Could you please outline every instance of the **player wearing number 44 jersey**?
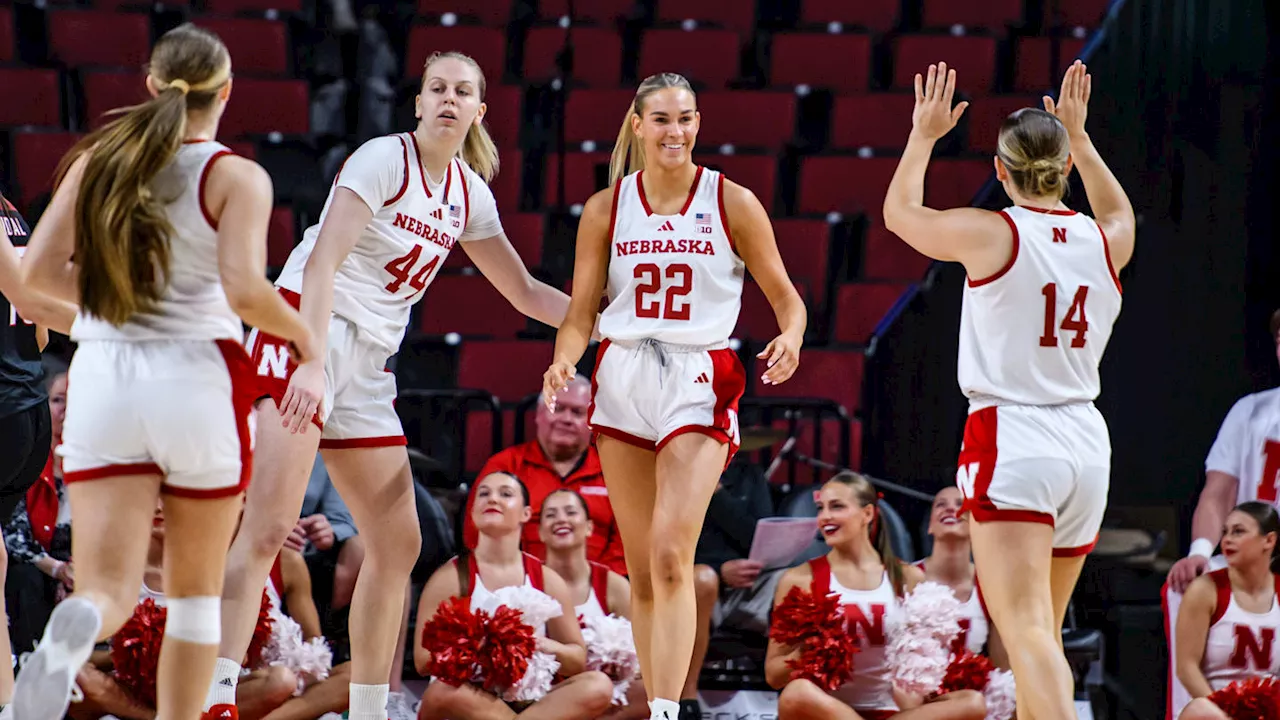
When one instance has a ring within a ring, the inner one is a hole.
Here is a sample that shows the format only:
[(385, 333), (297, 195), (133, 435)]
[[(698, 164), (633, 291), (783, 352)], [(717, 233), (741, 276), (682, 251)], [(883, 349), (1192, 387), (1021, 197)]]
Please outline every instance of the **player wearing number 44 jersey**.
[[(1059, 645), (1059, 631), (1085, 556), (1096, 540), (1106, 504), (1110, 467), (1110, 442), (1105, 421), (1092, 404), (1099, 392), (1099, 364), (1121, 307), (1121, 290), (1117, 273), (1132, 257), (1135, 237), (1134, 212), (1121, 186), (1106, 166), (1084, 128), (1092, 80), (1079, 61), (1067, 70), (1058, 99), (1044, 97), (1044, 110), (1027, 108), (1009, 115), (1000, 129), (994, 163), (997, 177), (1015, 205), (996, 214), (976, 207), (937, 211), (923, 205), (925, 171), (934, 143), (953, 128), (969, 103), (952, 104), (957, 76), (942, 63), (915, 77), (916, 100), (912, 131), (883, 206), (886, 226), (919, 251), (935, 259), (961, 262), (967, 273), (960, 329), (959, 382), (971, 404), (956, 475), (971, 521), (971, 545), (987, 608), (1007, 648), (1018, 687), (1018, 715), (1046, 720), (1075, 718), (1072, 676)], [(1072, 211), (1062, 203), (1072, 167), (1078, 169), (1097, 221)]]
[(676, 720), (694, 639), (693, 552), (712, 492), (724, 467), (738, 443), (737, 404), (745, 385), (745, 372), (727, 342), (738, 318), (744, 272), (749, 269), (773, 307), (782, 332), (757, 356), (764, 361), (763, 383), (784, 382), (795, 370), (806, 322), (805, 308), (781, 262), (767, 213), (752, 193), (714, 171), (694, 165), (691, 156), (700, 122), (692, 89), (680, 75), (662, 73), (644, 80), (626, 114), (611, 160), (612, 187), (595, 194), (586, 203), (578, 233), (572, 304), (556, 340), (555, 361), (545, 376), (544, 395), (549, 405), (568, 383), (586, 347), (600, 296), (607, 288), (608, 306), (600, 317), (600, 334), (606, 338), (597, 353), (589, 420), (598, 437), (599, 453), (631, 573), (636, 643), (653, 719)]
[(498, 153), (483, 126), (485, 78), (473, 59), (453, 52), (428, 57), (416, 106), (419, 122), (415, 131), (371, 140), (358, 149), (338, 172), (318, 225), (309, 229), (278, 280), (279, 291), (295, 304), (325, 350), (320, 360), (296, 367), (287, 361), (278, 339), (254, 332), (249, 341), (253, 361), (277, 412), (266, 402), (260, 403), (258, 455), (242, 527), (229, 554), (221, 658), (206, 708), (234, 703), (235, 685), (258, 613), (260, 591), (274, 558), (297, 520), (317, 446), (365, 541), (367, 555), (351, 605), (352, 667), (351, 720), (386, 720), (389, 676), (400, 624), (405, 585), (419, 552), (420, 541), (404, 435), (394, 407), (395, 379), (385, 366), (403, 338), (413, 304), (420, 300), (454, 245), (461, 245), (475, 265), (520, 312), (557, 327), (569, 305), (565, 294), (533, 280), (504, 234), (488, 182), (498, 169)]

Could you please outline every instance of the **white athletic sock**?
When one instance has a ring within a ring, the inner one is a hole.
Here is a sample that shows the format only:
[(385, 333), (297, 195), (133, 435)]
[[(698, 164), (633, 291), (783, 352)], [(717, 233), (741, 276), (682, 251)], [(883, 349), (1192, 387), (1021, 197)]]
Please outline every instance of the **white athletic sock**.
[(649, 707), (651, 711), (650, 720), (678, 720), (680, 709), (679, 703), (675, 701), (663, 699), (656, 699), (649, 702)]
[(364, 685), (351, 683), (349, 687), (349, 720), (388, 720), (387, 705), (389, 693), (389, 684), (373, 685)]
[(235, 705), (237, 687), (242, 668), (239, 663), (219, 656), (216, 661), (213, 679), (203, 708), (206, 712), (215, 705)]

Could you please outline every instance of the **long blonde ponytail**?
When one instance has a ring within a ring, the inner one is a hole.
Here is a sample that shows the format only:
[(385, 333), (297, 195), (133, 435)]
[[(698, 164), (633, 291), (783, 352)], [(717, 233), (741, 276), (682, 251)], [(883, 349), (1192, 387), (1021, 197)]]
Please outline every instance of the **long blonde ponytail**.
[[(499, 152), (485, 126), (481, 123), (470, 125), (461, 147), (457, 155), (488, 184), (498, 172), (500, 167)], [(435, 62), (442, 59), (455, 59), (468, 65), (474, 69), (477, 75), (480, 100), (484, 101), (487, 85), (484, 72), (472, 57), (457, 51), (432, 52), (425, 62), (423, 77), (425, 82), (429, 68)]]
[(688, 80), (681, 75), (674, 73), (661, 73), (650, 76), (640, 83), (632, 103), (625, 116), (610, 159), (610, 185), (614, 184), (621, 178), (632, 172), (644, 169), (644, 155), (643, 150), (632, 128), (632, 117), (643, 114), (645, 101), (653, 93), (666, 88), (681, 88), (687, 90), (691, 95), (695, 94)]

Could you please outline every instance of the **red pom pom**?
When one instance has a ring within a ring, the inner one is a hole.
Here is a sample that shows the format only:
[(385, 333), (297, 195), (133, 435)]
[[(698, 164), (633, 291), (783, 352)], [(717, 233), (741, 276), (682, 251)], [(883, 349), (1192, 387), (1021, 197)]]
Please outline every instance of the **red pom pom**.
[(270, 615), (270, 599), (264, 588), (260, 606), (260, 612), (246, 655), (244, 667), (257, 670), (263, 663), (263, 654), (272, 636), (273, 621)]
[(1207, 697), (1233, 720), (1280, 720), (1280, 682), (1271, 677), (1254, 677), (1242, 682), (1234, 682)]
[(985, 656), (967, 652), (961, 654), (953, 655), (939, 691), (939, 695), (962, 690), (973, 690), (982, 691), (986, 687), (990, 673), (994, 668), (994, 664)]
[(156, 706), (156, 678), (167, 613), (165, 608), (156, 605), (153, 599), (148, 598), (136, 606), (132, 615), (112, 638), (111, 655), (114, 674), (118, 682), (136, 698), (152, 707)]
[(792, 679), (808, 679), (830, 693), (852, 678), (853, 656), (859, 650), (854, 635), (845, 631), (845, 622), (838, 595), (820, 596), (794, 586), (773, 611), (769, 637), (781, 645), (801, 648), (800, 656), (788, 661)]
[(854, 636), (841, 628), (831, 633), (814, 637), (805, 641), (799, 657), (788, 661), (787, 666), (792, 670), (791, 679), (808, 679), (826, 691), (831, 693), (851, 679), (853, 672), (854, 656), (859, 650)]
[(521, 612), (503, 605), (497, 608), (487, 622), (485, 632), (485, 647), (480, 656), (480, 663), (484, 689), (495, 692), (511, 687), (525, 675), (529, 662), (536, 648), (536, 644), (532, 628), (523, 621)]
[(424, 624), (420, 645), (430, 652), (429, 675), (455, 687), (472, 682), (477, 673), (477, 664), (484, 641), (484, 627), (487, 613), (472, 613), (469, 598), (456, 597), (441, 603), (433, 617)]

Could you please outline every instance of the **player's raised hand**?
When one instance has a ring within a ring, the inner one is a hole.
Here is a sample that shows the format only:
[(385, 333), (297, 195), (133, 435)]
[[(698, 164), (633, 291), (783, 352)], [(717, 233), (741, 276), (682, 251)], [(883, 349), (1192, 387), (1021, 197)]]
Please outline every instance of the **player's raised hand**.
[(554, 412), (556, 405), (556, 397), (568, 384), (576, 374), (576, 367), (565, 361), (559, 361), (552, 364), (544, 374), (543, 399), (549, 409)]
[(936, 140), (944, 136), (956, 125), (969, 103), (961, 102), (953, 108), (952, 104), (956, 82), (956, 71), (948, 68), (945, 62), (934, 65), (930, 65), (926, 77), (916, 74), (914, 79), (915, 97), (915, 105), (912, 116), (913, 132), (929, 140)]
[(767, 368), (761, 378), (762, 382), (767, 385), (776, 385), (788, 380), (798, 367), (800, 350), (802, 341), (786, 334), (782, 334), (773, 339), (756, 357), (766, 361)]
[(1057, 116), (1067, 130), (1069, 136), (1083, 134), (1087, 111), (1087, 107), (1091, 92), (1091, 76), (1087, 71), (1087, 67), (1081, 60), (1077, 60), (1066, 70), (1057, 102), (1047, 95), (1043, 99), (1045, 110)]

